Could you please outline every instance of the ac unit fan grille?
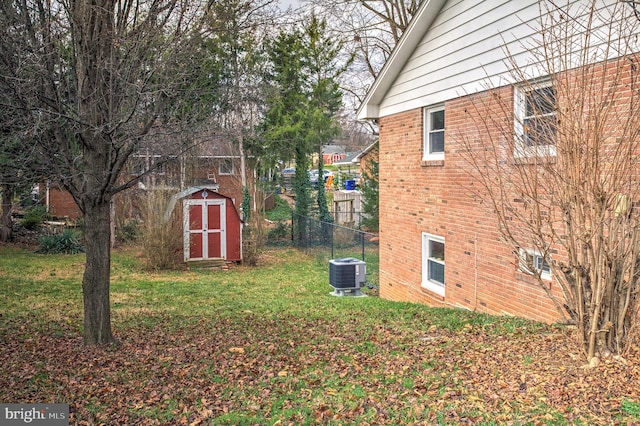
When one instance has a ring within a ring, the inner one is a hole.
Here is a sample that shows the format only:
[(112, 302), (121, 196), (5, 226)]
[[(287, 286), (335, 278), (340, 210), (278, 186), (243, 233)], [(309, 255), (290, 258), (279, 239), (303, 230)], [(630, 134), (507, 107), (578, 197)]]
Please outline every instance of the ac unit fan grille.
[(337, 290), (354, 289), (359, 289), (365, 281), (366, 271), (366, 263), (353, 258), (345, 258), (331, 260), (329, 266), (329, 273), (330, 285)]

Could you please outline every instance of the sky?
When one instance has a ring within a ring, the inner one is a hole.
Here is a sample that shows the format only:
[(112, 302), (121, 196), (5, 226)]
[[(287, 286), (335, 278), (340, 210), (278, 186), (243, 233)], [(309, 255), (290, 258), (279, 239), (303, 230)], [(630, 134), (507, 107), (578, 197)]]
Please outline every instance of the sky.
[(299, 0), (279, 0), (281, 7), (284, 10), (288, 9), (290, 6), (294, 9), (298, 8), (300, 5), (300, 4)]

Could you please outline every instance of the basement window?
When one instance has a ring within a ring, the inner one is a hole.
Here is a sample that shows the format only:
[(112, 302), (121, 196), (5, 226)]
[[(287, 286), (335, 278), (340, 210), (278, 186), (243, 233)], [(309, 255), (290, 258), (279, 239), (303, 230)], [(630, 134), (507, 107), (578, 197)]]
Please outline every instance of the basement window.
[(444, 237), (442, 237), (426, 233), (422, 233), (422, 287), (423, 287), (439, 295), (444, 297), (445, 291), (445, 242)]
[(551, 269), (548, 260), (539, 252), (536, 250), (519, 248), (519, 270), (528, 274), (535, 275), (539, 275), (542, 279), (551, 280)]

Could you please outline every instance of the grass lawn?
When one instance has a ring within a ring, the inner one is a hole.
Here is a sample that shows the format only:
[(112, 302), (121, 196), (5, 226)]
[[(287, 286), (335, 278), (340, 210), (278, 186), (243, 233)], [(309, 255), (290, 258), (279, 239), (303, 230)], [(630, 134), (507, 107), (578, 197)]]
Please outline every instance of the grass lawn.
[(0, 402), (70, 403), (72, 424), (350, 425), (471, 424), (488, 425), (640, 424), (640, 366), (638, 347), (623, 360), (607, 362), (592, 370), (581, 368), (584, 361), (569, 329), (506, 318), (386, 301), (377, 297), (345, 298), (331, 297), (328, 282), (328, 259), (285, 248), (265, 253), (258, 268), (235, 266), (228, 271), (151, 272), (144, 270), (133, 250), (114, 252), (112, 278), (112, 320), (118, 346), (83, 348), (81, 282), (83, 255), (39, 255), (17, 248), (0, 245)]

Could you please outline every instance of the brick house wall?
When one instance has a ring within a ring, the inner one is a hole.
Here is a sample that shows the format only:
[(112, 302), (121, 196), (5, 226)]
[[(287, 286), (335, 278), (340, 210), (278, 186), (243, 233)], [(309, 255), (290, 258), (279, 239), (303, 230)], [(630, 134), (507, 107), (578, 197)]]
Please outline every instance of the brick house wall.
[(360, 171), (362, 175), (367, 174), (371, 174), (372, 163), (378, 161), (379, 149), (377, 145), (373, 147), (363, 155), (360, 157), (359, 166)]
[(60, 189), (56, 187), (52, 187), (49, 189), (48, 198), (49, 212), (50, 216), (58, 218), (67, 218), (71, 220), (79, 219), (82, 215), (82, 213), (69, 192)]
[[(562, 292), (558, 282), (553, 279), (544, 282), (544, 290), (534, 277), (519, 270), (518, 253), (500, 237), (497, 214), (491, 209), (491, 200), (482, 194), (482, 184), (472, 177), (473, 169), (463, 157), (470, 143), (479, 157), (489, 140), (494, 142), (501, 157), (494, 165), (501, 170), (524, 172), (537, 164), (531, 157), (541, 148), (555, 152), (564, 149), (522, 138), (516, 157), (511, 133), (524, 134), (527, 94), (546, 90), (550, 73), (555, 86), (562, 79), (562, 87), (554, 87), (555, 104), (564, 114), (557, 134), (567, 139), (574, 137), (569, 151), (579, 156), (581, 148), (594, 134), (605, 133), (603, 139), (612, 144), (602, 149), (603, 153), (620, 152), (620, 141), (637, 140), (637, 123), (632, 123), (626, 134), (621, 128), (629, 118), (637, 117), (637, 98), (640, 74), (637, 55), (628, 55), (638, 51), (637, 39), (616, 45), (616, 28), (606, 37), (592, 37), (578, 42), (580, 35), (572, 33), (563, 46), (548, 45), (558, 58), (544, 60), (533, 46), (542, 46), (544, 24), (555, 18), (556, 10), (546, 11), (539, 8), (538, 1), (519, 2), (455, 2), (431, 1), (422, 3), (402, 39), (362, 102), (357, 114), (360, 120), (374, 120), (379, 125), (380, 237), (380, 293), (384, 298), (444, 306), (458, 306), (494, 314), (514, 315), (550, 322), (560, 319), (561, 315), (545, 290), (560, 298)], [(613, 196), (618, 195), (621, 206), (640, 207), (640, 194), (636, 191), (640, 167), (625, 169), (626, 181), (607, 179), (606, 197), (587, 192), (586, 201), (606, 199), (610, 209)], [(632, 27), (638, 23), (632, 12), (617, 16), (619, 2), (608, 1), (598, 4), (598, 26), (611, 12), (614, 22)], [(436, 274), (423, 285), (423, 245), (430, 233)], [(424, 107), (428, 107), (434, 138), (433, 153), (425, 155), (423, 151)], [(590, 10), (572, 2), (565, 11), (572, 21), (580, 22)], [(553, 206), (559, 206), (555, 199), (542, 207), (559, 224), (565, 219)], [(620, 170), (615, 159), (597, 163), (600, 172)], [(522, 194), (507, 200), (517, 213), (524, 211), (524, 198)], [(505, 121), (499, 124), (488, 123), (487, 130), (479, 131), (475, 122), (498, 117)], [(557, 246), (546, 253), (560, 263), (567, 256)], [(607, 121), (587, 115), (603, 109), (611, 112)], [(553, 173), (543, 167), (536, 170), (541, 183)], [(624, 85), (622, 92), (610, 91), (610, 83)], [(522, 85), (485, 89), (520, 80)], [(524, 226), (519, 226), (514, 233), (530, 237)], [(581, 61), (606, 60), (580, 68)], [(585, 94), (587, 99), (574, 101), (572, 94)], [(583, 122), (571, 119), (572, 114), (585, 116)], [(443, 156), (439, 138), (443, 132), (445, 136)], [(438, 284), (444, 268), (445, 289)], [(444, 128), (440, 127), (443, 108), (445, 112)], [(560, 232), (554, 235), (560, 241), (566, 236)], [(607, 42), (612, 42), (611, 49), (602, 49)], [(549, 162), (561, 164), (561, 156)], [(444, 248), (444, 263), (440, 257), (442, 244)], [(500, 126), (508, 133), (497, 134)], [(599, 187), (596, 178), (589, 185)], [(535, 184), (537, 191), (546, 186)]]
[(218, 158), (202, 158), (197, 160), (197, 166), (195, 170), (190, 170), (193, 176), (194, 184), (201, 184), (209, 181), (213, 174), (214, 179), (210, 181), (218, 184), (220, 188), (219, 192), (224, 195), (230, 197), (235, 203), (237, 207), (242, 203), (243, 197), (243, 191), (240, 170), (240, 161), (237, 157), (232, 159), (233, 167), (230, 173), (224, 173), (221, 167), (221, 163), (222, 159)]
[(347, 157), (347, 153), (324, 153), (323, 156), (323, 164), (326, 165), (330, 165), (332, 164), (340, 161)]
[[(469, 166), (463, 155), (462, 139), (452, 135), (463, 135), (482, 144), (483, 136), (478, 134), (471, 118), (470, 97), (462, 97), (445, 102), (446, 119), (445, 160), (423, 162), (423, 110), (420, 108), (380, 118), (380, 296), (392, 300), (417, 302), (435, 306), (457, 306), (488, 313), (514, 315), (547, 322), (557, 321), (561, 317), (553, 303), (533, 277), (518, 270), (518, 260), (511, 247), (501, 241), (497, 220), (487, 205), (479, 199), (473, 178), (467, 170)], [(422, 232), (445, 237), (445, 297), (441, 296), (422, 287)], [(513, 88), (508, 87), (497, 90), (498, 96), (513, 99)], [(549, 287), (554, 294), (560, 295), (561, 291), (557, 283), (549, 280)]]

